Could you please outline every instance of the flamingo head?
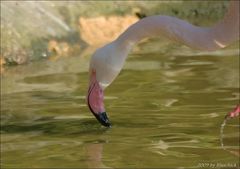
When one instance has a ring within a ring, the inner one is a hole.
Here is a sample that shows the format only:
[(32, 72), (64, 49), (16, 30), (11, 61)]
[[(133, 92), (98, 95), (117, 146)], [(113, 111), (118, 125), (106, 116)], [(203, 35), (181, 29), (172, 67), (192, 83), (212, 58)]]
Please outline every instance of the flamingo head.
[(107, 116), (104, 106), (104, 92), (102, 88), (97, 80), (96, 76), (96, 72), (95, 70), (91, 70), (90, 75), (90, 82), (87, 97), (87, 103), (89, 108), (92, 113), (96, 118), (102, 125), (107, 127), (111, 127), (111, 124)]
[(121, 70), (123, 66), (128, 50), (120, 48), (118, 48), (116, 44), (113, 42), (111, 43), (106, 45), (101, 48), (97, 49), (96, 51), (91, 58), (89, 72), (90, 78), (88, 91), (87, 98), (87, 103), (90, 110), (100, 123), (105, 126), (110, 127), (110, 123), (104, 108), (104, 89), (112, 83), (114, 79), (115, 79)]

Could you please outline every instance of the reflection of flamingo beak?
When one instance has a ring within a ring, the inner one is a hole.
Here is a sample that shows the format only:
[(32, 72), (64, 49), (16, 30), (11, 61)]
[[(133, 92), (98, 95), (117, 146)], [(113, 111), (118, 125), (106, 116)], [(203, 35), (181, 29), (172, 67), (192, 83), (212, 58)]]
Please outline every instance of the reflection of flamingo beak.
[(87, 100), (88, 106), (90, 110), (96, 118), (103, 126), (110, 127), (111, 125), (104, 108), (104, 102), (103, 104), (104, 99), (104, 95), (103, 90), (96, 79), (96, 75), (94, 71), (91, 78), (89, 89), (88, 92)]

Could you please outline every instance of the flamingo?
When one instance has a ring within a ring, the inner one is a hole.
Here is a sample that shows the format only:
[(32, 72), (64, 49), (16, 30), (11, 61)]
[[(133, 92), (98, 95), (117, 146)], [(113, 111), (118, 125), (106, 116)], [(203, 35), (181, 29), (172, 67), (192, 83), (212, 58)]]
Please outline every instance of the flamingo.
[(212, 51), (223, 48), (239, 39), (239, 0), (230, 2), (230, 3), (227, 11), (222, 20), (210, 27), (201, 27), (193, 25), (183, 20), (174, 17), (161, 15), (157, 15), (146, 17), (138, 21), (134, 24), (130, 26), (113, 41), (98, 49), (94, 53), (91, 58), (89, 68), (89, 85), (87, 95), (87, 103), (91, 112), (102, 125), (108, 127), (112, 127), (104, 107), (104, 90), (110, 85), (120, 72), (129, 53), (134, 46), (142, 39), (159, 36), (163, 36), (169, 39), (185, 45), (191, 48), (206, 51)]

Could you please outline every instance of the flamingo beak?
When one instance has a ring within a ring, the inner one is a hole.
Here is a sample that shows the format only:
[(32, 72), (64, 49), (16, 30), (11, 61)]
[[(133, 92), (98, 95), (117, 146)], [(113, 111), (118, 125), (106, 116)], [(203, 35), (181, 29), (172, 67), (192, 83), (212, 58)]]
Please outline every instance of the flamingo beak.
[(240, 105), (237, 105), (235, 109), (227, 114), (225, 117), (225, 119), (233, 118), (239, 116), (240, 114)]
[(96, 118), (103, 126), (107, 127), (111, 127), (111, 124), (107, 116), (106, 112), (99, 112), (101, 113), (94, 114)]
[(111, 127), (111, 122), (110, 124), (109, 118), (108, 118), (104, 108), (104, 102), (103, 104), (104, 99), (104, 95), (103, 90), (96, 79), (96, 74), (94, 73), (91, 78), (89, 89), (88, 91), (87, 102), (89, 108), (92, 113), (96, 118), (102, 125), (107, 127)]

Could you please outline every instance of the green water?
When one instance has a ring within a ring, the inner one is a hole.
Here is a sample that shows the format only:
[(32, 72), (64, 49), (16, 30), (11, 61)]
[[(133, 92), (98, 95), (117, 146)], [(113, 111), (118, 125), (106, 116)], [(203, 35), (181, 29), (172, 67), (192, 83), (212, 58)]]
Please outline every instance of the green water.
[[(229, 120), (224, 130), (224, 138), (225, 150), (220, 145), (220, 127), (227, 112), (231, 111), (239, 101), (239, 52), (238, 48), (232, 48), (210, 53), (192, 51), (185, 47), (171, 46), (163, 51), (160, 43), (152, 41), (139, 45), (129, 57), (123, 71), (110, 87), (105, 92), (105, 105), (113, 126), (109, 129), (100, 126), (88, 109), (85, 103), (85, 97), (88, 82), (87, 75), (89, 57), (81, 56), (61, 59), (55, 62), (44, 61), (8, 68), (2, 78), (1, 123), (1, 168), (38, 168), (64, 168), (95, 168), (105, 167), (116, 168), (192, 168), (203, 167), (207, 168), (211, 165), (224, 165), (228, 168), (236, 168), (239, 164), (238, 156), (227, 151), (239, 151), (239, 118)], [(89, 56), (91, 51), (84, 55)]]

